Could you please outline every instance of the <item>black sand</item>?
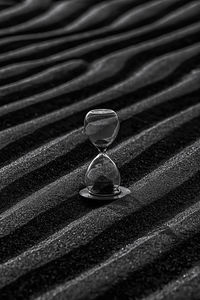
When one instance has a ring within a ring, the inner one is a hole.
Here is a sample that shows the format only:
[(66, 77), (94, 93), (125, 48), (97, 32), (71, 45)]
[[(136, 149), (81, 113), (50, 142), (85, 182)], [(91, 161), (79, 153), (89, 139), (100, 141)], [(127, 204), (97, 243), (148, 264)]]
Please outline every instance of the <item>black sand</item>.
[[(131, 299), (200, 299), (200, 101), (200, 22), (200, 1), (167, 0), (161, 1), (118, 0), (56, 1), (51, 0), (9, 1), (0, 0), (0, 191), (0, 299)], [(130, 188), (132, 193), (123, 199), (105, 203), (86, 201), (77, 194), (83, 186), (86, 168), (97, 152), (83, 134), (83, 122), (85, 114), (93, 108), (109, 108), (117, 111), (121, 122), (119, 134), (109, 153), (119, 167), (123, 185)]]

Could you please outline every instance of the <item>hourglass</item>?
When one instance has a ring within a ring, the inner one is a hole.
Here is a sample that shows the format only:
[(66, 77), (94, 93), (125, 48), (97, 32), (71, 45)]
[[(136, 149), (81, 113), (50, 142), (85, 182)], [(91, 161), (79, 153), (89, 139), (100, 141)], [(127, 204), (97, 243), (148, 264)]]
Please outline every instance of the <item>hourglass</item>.
[(112, 144), (116, 137), (118, 133), (119, 129), (119, 120), (117, 114), (113, 110), (109, 109), (96, 109), (88, 112), (85, 118), (84, 123), (84, 127), (85, 133), (89, 138), (93, 145), (98, 149), (99, 153), (93, 160), (90, 164), (85, 175), (85, 181), (86, 187), (80, 191), (80, 195), (84, 197), (93, 199), (102, 200), (109, 200), (121, 198), (130, 193), (130, 190), (124, 187), (120, 186), (120, 174), (118, 169), (116, 165), (106, 153), (108, 147)]

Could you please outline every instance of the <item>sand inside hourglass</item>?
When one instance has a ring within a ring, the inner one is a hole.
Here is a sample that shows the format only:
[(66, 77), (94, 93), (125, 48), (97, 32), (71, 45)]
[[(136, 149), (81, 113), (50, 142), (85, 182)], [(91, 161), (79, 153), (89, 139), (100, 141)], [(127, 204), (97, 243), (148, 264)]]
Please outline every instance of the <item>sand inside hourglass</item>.
[(113, 181), (106, 177), (107, 176), (101, 175), (95, 180), (94, 184), (91, 189), (92, 194), (103, 195), (115, 194), (118, 190), (118, 186), (113, 186)]

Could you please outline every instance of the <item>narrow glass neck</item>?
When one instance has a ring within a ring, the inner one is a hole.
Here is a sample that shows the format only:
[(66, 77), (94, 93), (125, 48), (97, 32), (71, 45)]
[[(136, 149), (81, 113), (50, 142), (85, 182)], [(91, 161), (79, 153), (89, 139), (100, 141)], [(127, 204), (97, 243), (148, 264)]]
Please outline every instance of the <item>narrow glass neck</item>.
[(107, 148), (102, 148), (104, 147), (100, 148), (102, 147), (97, 147), (97, 148), (99, 152), (99, 153), (106, 154), (107, 150)]

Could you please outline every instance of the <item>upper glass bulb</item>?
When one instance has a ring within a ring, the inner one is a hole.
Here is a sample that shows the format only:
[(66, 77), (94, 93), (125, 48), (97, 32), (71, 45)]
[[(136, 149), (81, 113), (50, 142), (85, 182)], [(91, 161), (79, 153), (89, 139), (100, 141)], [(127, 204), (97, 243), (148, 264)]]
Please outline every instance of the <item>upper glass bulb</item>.
[(101, 151), (102, 151), (106, 150), (109, 145), (114, 141), (118, 133), (119, 129), (119, 120), (117, 115), (113, 110), (109, 109), (96, 109), (88, 112), (85, 118), (84, 125), (85, 132), (88, 137), (93, 144), (94, 145)]

